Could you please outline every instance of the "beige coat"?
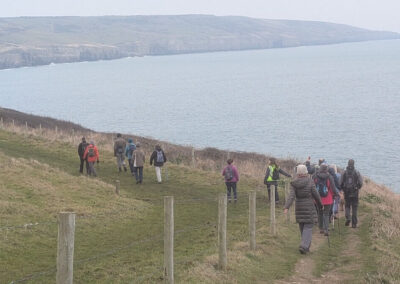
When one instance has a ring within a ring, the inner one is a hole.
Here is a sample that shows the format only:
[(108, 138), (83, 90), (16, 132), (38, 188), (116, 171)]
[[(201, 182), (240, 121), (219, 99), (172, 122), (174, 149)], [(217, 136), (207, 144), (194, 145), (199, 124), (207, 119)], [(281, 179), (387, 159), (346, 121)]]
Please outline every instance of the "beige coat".
[(134, 167), (143, 167), (145, 162), (145, 155), (143, 151), (139, 148), (133, 152), (134, 160)]

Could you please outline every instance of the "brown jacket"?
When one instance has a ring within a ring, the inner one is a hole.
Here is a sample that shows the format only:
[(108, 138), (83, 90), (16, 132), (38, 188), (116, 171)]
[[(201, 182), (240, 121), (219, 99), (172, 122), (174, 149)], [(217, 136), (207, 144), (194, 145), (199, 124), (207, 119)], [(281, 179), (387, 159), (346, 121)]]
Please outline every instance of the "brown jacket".
[(135, 167), (143, 167), (145, 162), (145, 155), (143, 151), (139, 148), (137, 148), (133, 153), (133, 162)]
[(118, 155), (116, 154), (120, 154), (124, 155), (126, 146), (126, 142), (123, 138), (119, 137), (121, 138), (117, 138), (114, 143), (114, 156)]

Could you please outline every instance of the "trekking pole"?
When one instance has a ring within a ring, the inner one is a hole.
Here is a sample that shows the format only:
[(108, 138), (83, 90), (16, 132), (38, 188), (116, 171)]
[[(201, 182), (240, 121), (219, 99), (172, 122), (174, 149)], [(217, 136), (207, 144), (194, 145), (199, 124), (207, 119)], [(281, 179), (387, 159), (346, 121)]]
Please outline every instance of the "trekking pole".
[(340, 211), (338, 207), (338, 213), (337, 212), (338, 218), (337, 216), (338, 223), (337, 221), (338, 225), (339, 238), (341, 238), (340, 222), (340, 212), (339, 211)]
[(329, 230), (329, 226), (327, 227), (326, 226), (324, 215), (323, 213), (322, 216), (324, 228), (327, 228), (327, 234), (328, 244), (329, 249), (330, 247), (330, 243)]

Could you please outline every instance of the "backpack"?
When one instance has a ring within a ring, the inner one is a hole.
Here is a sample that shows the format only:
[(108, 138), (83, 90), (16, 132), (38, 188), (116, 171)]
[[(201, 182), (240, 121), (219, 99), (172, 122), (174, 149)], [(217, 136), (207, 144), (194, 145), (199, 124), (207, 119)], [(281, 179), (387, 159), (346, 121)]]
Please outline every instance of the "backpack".
[(164, 159), (163, 152), (161, 151), (156, 151), (157, 155), (157, 162), (160, 163), (164, 163)]
[(343, 186), (344, 190), (349, 193), (354, 193), (357, 191), (358, 183), (358, 177), (355, 170), (346, 170), (345, 174), (344, 172)]
[(323, 179), (316, 177), (314, 181), (316, 185), (316, 189), (320, 196), (321, 197), (327, 197), (329, 189), (328, 190), (329, 182), (329, 178)]
[(88, 157), (95, 157), (95, 154), (94, 147), (89, 147), (88, 152)]
[(278, 180), (279, 178), (279, 170), (276, 166), (273, 170), (272, 174), (271, 175), (272, 179), (274, 180)]
[(225, 169), (224, 175), (225, 179), (225, 180), (229, 181), (233, 179), (234, 176), (232, 167), (231, 166), (227, 166)]

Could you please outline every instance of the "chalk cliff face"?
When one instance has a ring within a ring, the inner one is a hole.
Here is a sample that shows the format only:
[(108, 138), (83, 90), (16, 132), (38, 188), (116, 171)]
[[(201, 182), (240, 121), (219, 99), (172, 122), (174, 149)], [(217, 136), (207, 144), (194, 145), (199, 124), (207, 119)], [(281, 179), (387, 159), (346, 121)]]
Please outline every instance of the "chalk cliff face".
[(43, 65), (53, 63), (104, 60), (120, 58), (130, 56), (157, 55), (233, 50), (260, 49), (326, 44), (372, 40), (391, 39), (399, 39), (400, 35), (396, 33), (371, 31), (350, 26), (319, 22), (279, 20), (266, 20), (241, 17), (220, 17), (204, 15), (185, 15), (181, 16), (115, 16), (93, 17), (40, 17), (0, 18), (0, 69), (27, 66)]

